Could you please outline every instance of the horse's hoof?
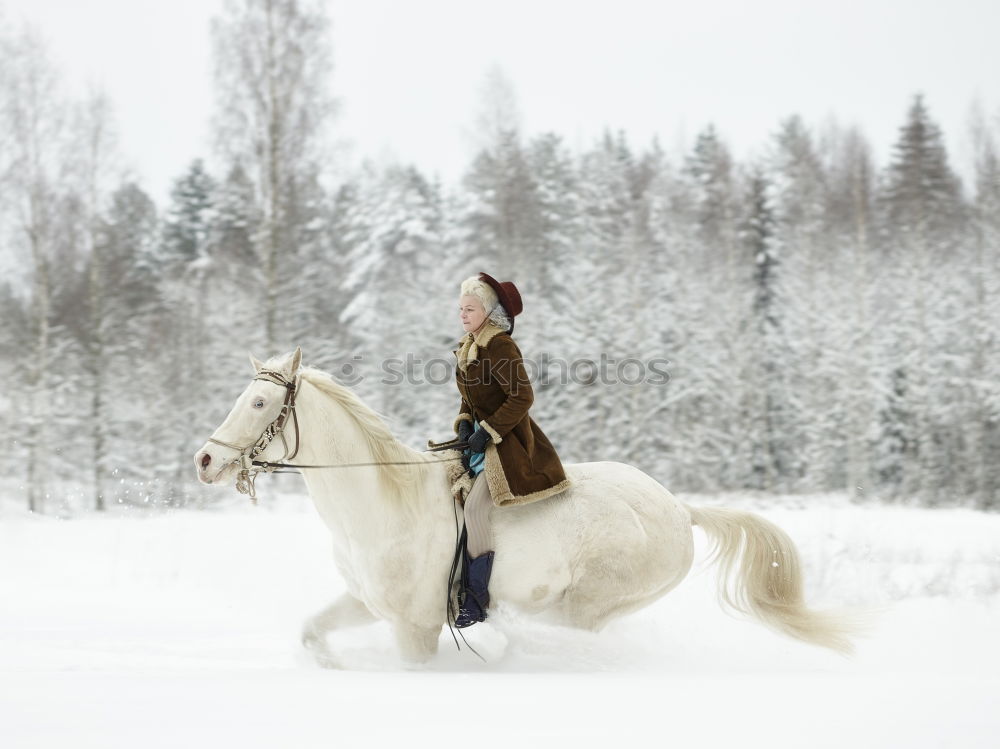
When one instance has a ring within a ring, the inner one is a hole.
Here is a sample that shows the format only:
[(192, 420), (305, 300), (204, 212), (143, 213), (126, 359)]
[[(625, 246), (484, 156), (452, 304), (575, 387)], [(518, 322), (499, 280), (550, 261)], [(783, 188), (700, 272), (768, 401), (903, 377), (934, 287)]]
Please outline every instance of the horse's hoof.
[(314, 659), (317, 665), (325, 669), (329, 669), (338, 670), (342, 668), (341, 663), (330, 653), (328, 652), (324, 654), (316, 653), (314, 655)]
[(324, 640), (318, 637), (314, 633), (308, 632), (304, 632), (301, 639), (302, 644), (306, 651), (311, 655), (314, 662), (322, 668), (338, 669), (342, 666), (332, 653)]

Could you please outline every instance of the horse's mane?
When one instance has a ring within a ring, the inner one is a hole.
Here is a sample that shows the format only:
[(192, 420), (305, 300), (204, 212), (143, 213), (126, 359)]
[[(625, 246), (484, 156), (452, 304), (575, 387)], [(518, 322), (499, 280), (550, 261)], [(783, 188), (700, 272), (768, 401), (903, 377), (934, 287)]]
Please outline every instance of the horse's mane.
[[(334, 380), (329, 373), (311, 366), (300, 366), (299, 371), (300, 376), (345, 410), (357, 423), (365, 439), (374, 462), (385, 463), (396, 461), (413, 461), (436, 462), (434, 456), (408, 447), (394, 436), (384, 422), (385, 417), (379, 414), (366, 404), (350, 389)], [(414, 465), (381, 465), (375, 467), (379, 482), (383, 485), (386, 495), (405, 503), (407, 498), (411, 498), (425, 469)]]

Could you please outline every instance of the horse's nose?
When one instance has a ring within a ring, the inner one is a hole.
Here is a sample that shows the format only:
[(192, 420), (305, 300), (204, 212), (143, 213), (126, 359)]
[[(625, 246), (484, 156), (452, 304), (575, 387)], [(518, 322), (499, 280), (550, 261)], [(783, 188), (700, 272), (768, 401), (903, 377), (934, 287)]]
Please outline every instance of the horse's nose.
[(211, 462), (211, 456), (207, 452), (203, 452), (200, 457), (200, 460), (197, 462), (202, 470), (206, 469)]

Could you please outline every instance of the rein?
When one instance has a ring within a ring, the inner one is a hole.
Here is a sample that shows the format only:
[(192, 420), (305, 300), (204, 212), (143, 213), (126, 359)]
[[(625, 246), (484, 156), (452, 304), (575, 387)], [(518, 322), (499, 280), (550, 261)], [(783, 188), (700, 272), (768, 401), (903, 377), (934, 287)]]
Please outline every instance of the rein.
[[(235, 487), (240, 493), (248, 494), (253, 504), (257, 503), (255, 480), (258, 473), (299, 473), (299, 470), (283, 471), (275, 469), (282, 468), (302, 469), (359, 467), (364, 466), (387, 465), (425, 465), (438, 462), (449, 462), (463, 458), (452, 458), (430, 461), (399, 461), (323, 464), (297, 464), (282, 462), (295, 457), (301, 442), (295, 404), (300, 376), (290, 382), (282, 373), (272, 370), (260, 370), (253, 380), (265, 380), (286, 388), (285, 398), (278, 415), (266, 428), (256, 441), (244, 447), (210, 437), (208, 441), (240, 451), (238, 456), (232, 461), (240, 465)], [(285, 448), (279, 462), (256, 460), (257, 456), (264, 451), (273, 439), (280, 436)], [(437, 451), (466, 448), (468, 443), (456, 439), (445, 443), (436, 443), (428, 451)], [(290, 453), (284, 430), (290, 417), (294, 424), (295, 434), (295, 449)]]

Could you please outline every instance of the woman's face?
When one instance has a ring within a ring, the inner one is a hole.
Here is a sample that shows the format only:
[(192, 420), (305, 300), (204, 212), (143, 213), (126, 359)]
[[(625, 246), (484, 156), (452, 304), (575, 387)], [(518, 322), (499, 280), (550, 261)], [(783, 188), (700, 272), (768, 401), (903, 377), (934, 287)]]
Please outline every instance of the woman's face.
[(462, 295), (460, 298), (460, 317), (463, 327), (466, 332), (475, 331), (482, 325), (487, 316), (485, 309), (479, 299), (473, 295)]

